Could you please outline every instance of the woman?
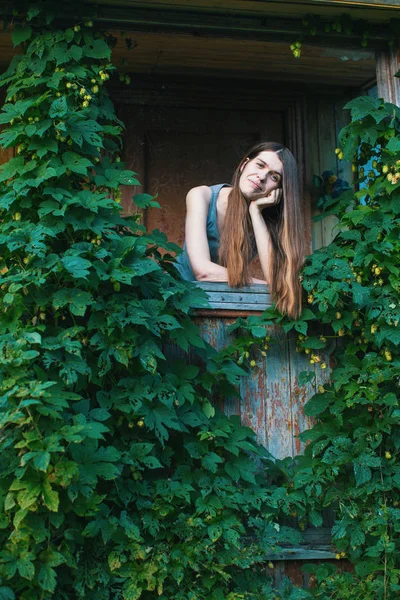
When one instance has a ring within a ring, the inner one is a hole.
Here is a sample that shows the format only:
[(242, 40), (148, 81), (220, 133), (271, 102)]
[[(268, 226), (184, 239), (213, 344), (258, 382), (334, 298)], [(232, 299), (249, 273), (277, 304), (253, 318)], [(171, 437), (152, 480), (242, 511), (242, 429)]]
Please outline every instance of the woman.
[[(299, 187), (296, 162), (290, 151), (278, 143), (266, 142), (253, 147), (239, 164), (234, 174), (232, 185), (201, 186), (190, 189), (186, 200), (187, 210), (185, 232), (185, 247), (177, 262), (177, 268), (184, 279), (204, 281), (227, 281), (231, 287), (239, 287), (252, 283), (268, 283), (278, 310), (294, 318), (298, 317), (301, 311), (301, 289), (299, 274), (304, 258), (304, 236), (299, 194)], [(250, 276), (249, 269), (251, 260), (258, 253), (265, 281)]]

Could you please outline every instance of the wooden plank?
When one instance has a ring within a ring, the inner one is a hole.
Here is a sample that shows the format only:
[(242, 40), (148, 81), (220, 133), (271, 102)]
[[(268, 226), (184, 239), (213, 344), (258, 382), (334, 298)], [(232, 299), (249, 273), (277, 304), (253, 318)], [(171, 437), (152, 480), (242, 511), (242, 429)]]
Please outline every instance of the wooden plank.
[[(187, 12), (198, 12), (203, 11), (226, 14), (227, 10), (238, 15), (273, 15), (289, 13), (302, 17), (308, 13), (331, 16), (340, 16), (346, 8), (359, 18), (381, 19), (388, 15), (393, 16), (392, 10), (399, 7), (398, 0), (274, 0), (224, 0), (198, 0), (189, 4), (184, 0), (119, 0), (118, 5), (123, 6), (129, 6), (133, 4), (142, 8), (151, 7), (158, 10), (166, 9), (183, 10)], [(110, 0), (89, 0), (99, 6), (111, 6)]]
[(236, 308), (235, 310), (217, 309), (198, 309), (193, 312), (196, 317), (211, 317), (215, 319), (220, 318), (236, 318), (242, 317), (246, 318), (246, 317), (254, 315), (258, 316), (262, 314), (262, 311), (248, 310), (239, 310)]
[[(195, 69), (197, 77), (212, 75), (226, 79), (230, 77), (251, 79), (276, 80), (290, 80), (290, 82), (312, 82), (313, 89), (324, 84), (332, 88), (336, 85), (360, 86), (375, 76), (375, 60), (373, 51), (365, 52), (359, 60), (341, 61), (340, 57), (344, 55), (350, 56), (359, 51), (359, 39), (356, 50), (346, 49), (340, 41), (330, 40), (329, 49), (319, 46), (310, 46), (307, 41), (303, 44), (301, 60), (295, 60), (290, 49), (290, 44), (296, 36), (286, 41), (280, 37), (275, 41), (270, 39), (258, 40), (254, 38), (243, 40), (232, 39), (229, 35), (212, 37), (202, 36), (194, 36), (192, 31), (188, 33), (177, 33), (148, 30), (131, 34), (136, 45), (133, 52), (128, 52), (123, 39), (115, 32), (117, 43), (113, 50), (112, 62), (121, 67), (124, 72), (132, 72), (132, 92), (137, 93), (136, 74), (146, 73), (151, 77), (157, 77), (173, 75), (172, 80), (185, 74), (193, 79)], [(228, 104), (236, 94), (246, 95), (238, 88), (231, 99), (227, 93), (226, 98)], [(274, 89), (271, 85), (266, 95), (266, 103)], [(185, 95), (190, 94), (190, 89), (186, 89)], [(209, 93), (213, 95), (213, 85)], [(264, 61), (267, 54), (269, 61)], [(336, 49), (332, 56), (332, 48)]]
[[(344, 108), (347, 103), (355, 97), (354, 91), (353, 93), (348, 91), (343, 93), (343, 97), (334, 99), (335, 118), (336, 138), (336, 146), (338, 146), (338, 140), (340, 131), (351, 122), (350, 110)], [(354, 177), (351, 166), (351, 162), (347, 161), (339, 161), (338, 166), (338, 176), (346, 181), (351, 185), (353, 181)]]
[[(283, 3), (276, 4), (274, 13), (267, 9), (274, 3), (268, 2), (263, 2), (263, 14), (236, 13), (232, 6), (232, 2), (225, 2), (225, 6), (223, 11), (210, 10), (210, 6), (205, 11), (196, 3), (192, 10), (188, 9), (188, 5), (178, 7), (171, 5), (164, 8), (160, 6), (156, 7), (148, 3), (142, 7), (137, 2), (128, 6), (107, 6), (97, 5), (96, 22), (107, 22), (108, 27), (118, 23), (126, 29), (158, 31), (191, 32), (195, 31), (204, 35), (210, 35), (269, 40), (273, 39), (288, 40), (304, 32), (302, 19), (310, 9), (303, 6), (300, 14), (296, 14), (294, 5), (287, 6), (282, 10)], [(359, 46), (359, 35), (351, 34), (345, 37), (339, 34), (331, 33), (328, 41), (323, 33), (318, 31), (311, 41), (322, 45), (327, 44), (336, 46), (343, 44)], [(369, 41), (371, 47), (376, 46), (385, 36), (385, 29), (381, 25), (372, 22), (373, 11), (369, 10), (364, 12), (369, 15), (373, 30), (373, 34)], [(382, 19), (389, 19), (396, 15), (393, 8), (379, 14)], [(336, 8), (330, 6), (326, 12), (331, 17)], [(360, 10), (357, 15), (361, 19)], [(275, 10), (280, 6), (281, 10)], [(272, 18), (266, 18), (269, 14)]]
[(241, 399), (240, 410), (242, 422), (255, 431), (258, 443), (268, 448), (269, 446), (267, 420), (267, 404), (265, 400), (265, 392), (267, 384), (267, 372), (265, 368), (265, 362), (263, 361), (255, 368), (253, 368), (248, 378), (242, 378), (240, 385), (240, 393)]
[(239, 288), (231, 288), (227, 283), (223, 282), (205, 282), (197, 281), (196, 284), (198, 287), (208, 292), (228, 292), (238, 294), (247, 293), (256, 294), (269, 295), (269, 286), (261, 284), (251, 284), (245, 287)]
[(289, 342), (290, 379), (291, 405), (293, 428), (293, 442), (292, 455), (296, 456), (304, 451), (305, 444), (301, 442), (298, 436), (301, 432), (311, 427), (314, 420), (304, 415), (304, 406), (308, 400), (315, 392), (315, 380), (306, 384), (300, 385), (299, 380), (300, 373), (310, 371), (315, 373), (315, 365), (309, 364), (308, 354), (296, 352), (296, 340), (292, 339)]
[[(268, 286), (260, 284), (260, 285), (255, 284), (242, 288), (230, 288), (227, 283), (219, 282), (196, 282), (197, 286), (205, 291), (211, 308), (219, 310), (262, 311), (271, 306), (271, 299)], [(201, 306), (194, 305), (193, 308), (201, 308)]]
[[(217, 310), (234, 310), (251, 311), (256, 310), (258, 311), (267, 309), (270, 305), (270, 303), (264, 303), (266, 304), (259, 303), (259, 304), (243, 302), (238, 301), (229, 303), (230, 302), (216, 302), (210, 301), (210, 306)], [(193, 308), (197, 308), (194, 305)]]
[[(331, 170), (336, 175), (338, 168), (338, 160), (335, 151), (337, 140), (336, 135), (334, 101), (328, 101), (320, 98), (318, 106), (319, 143), (321, 173), (327, 170)], [(327, 246), (332, 241), (333, 237), (332, 233), (333, 227), (337, 222), (336, 217), (327, 217), (321, 221), (322, 231), (322, 242), (323, 246)]]
[[(335, 151), (337, 145), (337, 141), (335, 121), (335, 107), (332, 99), (319, 98), (318, 103), (318, 130), (320, 167), (321, 171), (319, 175), (326, 170), (331, 170), (335, 175), (338, 171), (338, 160)], [(334, 236), (333, 232), (333, 228), (337, 222), (336, 216), (325, 217), (321, 222), (322, 246), (327, 246), (332, 240)]]
[[(271, 575), (273, 579), (273, 583), (275, 588), (280, 589), (283, 583), (285, 575), (285, 566), (286, 566), (284, 561), (278, 560), (274, 565), (273, 571), (269, 569), (269, 574)], [(269, 557), (269, 561), (274, 560)]]
[(279, 327), (270, 327), (268, 333), (273, 339), (265, 361), (264, 367), (266, 374), (263, 390), (265, 397), (266, 408), (267, 448), (275, 458), (282, 458), (293, 455), (293, 427), (291, 405), (288, 347), (286, 334)]
[[(318, 97), (315, 93), (307, 96), (306, 123), (306, 146), (308, 150), (306, 154), (306, 182), (305, 189), (310, 203), (312, 216), (318, 213), (317, 205), (318, 195), (313, 182), (314, 175), (320, 175), (321, 171), (319, 151), (318, 120)], [(312, 251), (316, 250), (322, 246), (322, 229), (321, 222), (312, 222)]]
[(313, 548), (311, 549), (300, 547), (288, 547), (279, 552), (267, 554), (266, 556), (266, 560), (286, 561), (303, 560), (301, 561), (321, 559), (335, 559), (335, 552), (331, 549), (321, 549)]
[(394, 49), (384, 52), (376, 52), (376, 71), (378, 90), (378, 95), (387, 101), (400, 106), (400, 83), (399, 78), (395, 77), (395, 73), (399, 70), (400, 54), (400, 49)]
[[(349, 111), (344, 111), (344, 105), (358, 93), (343, 89), (342, 95), (329, 100), (321, 96), (309, 99), (308, 122), (311, 129), (309, 138), (311, 143), (310, 169), (308, 175), (313, 207), (313, 215), (321, 213), (316, 207), (317, 193), (312, 183), (312, 175), (321, 175), (324, 170), (331, 170), (340, 177), (351, 183), (353, 179), (350, 162), (337, 160), (334, 150), (338, 145), (338, 133), (349, 121)], [(336, 217), (331, 216), (313, 224), (313, 251), (330, 243), (334, 235), (334, 228), (337, 223)]]

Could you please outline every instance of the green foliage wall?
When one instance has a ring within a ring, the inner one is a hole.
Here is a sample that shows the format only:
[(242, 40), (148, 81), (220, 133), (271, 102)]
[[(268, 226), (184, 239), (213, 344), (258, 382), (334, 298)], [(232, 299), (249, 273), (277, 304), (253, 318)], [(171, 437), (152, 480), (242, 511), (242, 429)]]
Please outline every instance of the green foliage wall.
[[(13, 28), (12, 36), (23, 52), (15, 57), (0, 82), (7, 87), (7, 99), (0, 116), (0, 123), (7, 125), (0, 137), (3, 147), (16, 147), (18, 154), (0, 169), (1, 207), (0, 241), (1, 263), (0, 383), (1, 387), (0, 546), (1, 597), (35, 600), (49, 598), (137, 598), (212, 599), (253, 597), (267, 585), (257, 564), (279, 540), (289, 540), (289, 533), (275, 522), (278, 499), (257, 470), (253, 455), (264, 461), (266, 452), (255, 444), (253, 432), (215, 412), (209, 399), (216, 384), (221, 393), (232, 393), (242, 371), (229, 356), (219, 356), (204, 344), (188, 315), (196, 290), (178, 278), (166, 255), (162, 258), (157, 248), (174, 249), (160, 233), (148, 234), (135, 218), (122, 218), (118, 202), (121, 185), (138, 183), (119, 159), (121, 127), (103, 85), (113, 71), (110, 48), (102, 33), (93, 32), (91, 21), (60, 30), (37, 9), (29, 9), (26, 22)], [(203, 369), (166, 358), (162, 347), (171, 342), (184, 349), (197, 348)], [(135, 197), (136, 206), (154, 205), (149, 195)], [(251, 584), (246, 574), (252, 568)]]

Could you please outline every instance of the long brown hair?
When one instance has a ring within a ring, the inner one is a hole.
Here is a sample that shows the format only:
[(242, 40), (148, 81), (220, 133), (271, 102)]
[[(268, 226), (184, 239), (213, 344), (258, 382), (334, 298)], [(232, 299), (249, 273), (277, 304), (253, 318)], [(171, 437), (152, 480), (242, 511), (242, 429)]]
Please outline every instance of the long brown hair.
[(297, 318), (301, 312), (302, 289), (299, 279), (299, 273), (303, 263), (305, 250), (302, 215), (301, 213), (298, 175), (296, 162), (291, 152), (280, 144), (273, 142), (265, 142), (255, 146), (250, 150), (239, 164), (234, 174), (222, 231), (220, 240), (219, 255), (220, 264), (227, 267), (228, 283), (231, 287), (240, 287), (250, 282), (250, 271), (249, 267), (252, 257), (252, 249), (255, 243), (254, 234), (247, 201), (240, 189), (239, 182), (244, 162), (254, 158), (263, 151), (274, 151), (283, 164), (282, 197), (280, 204), (263, 209), (263, 216), (271, 238), (272, 248), (268, 278), (271, 294), (279, 311), (293, 318)]

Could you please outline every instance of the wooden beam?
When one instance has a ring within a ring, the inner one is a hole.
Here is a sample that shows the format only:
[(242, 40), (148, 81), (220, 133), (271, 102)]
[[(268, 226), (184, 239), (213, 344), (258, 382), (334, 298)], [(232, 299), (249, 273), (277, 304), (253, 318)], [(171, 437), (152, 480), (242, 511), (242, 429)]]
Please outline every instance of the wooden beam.
[[(195, 12), (191, 9), (184, 10), (173, 8), (157, 9), (151, 4), (146, 8), (131, 6), (111, 6), (101, 5), (97, 7), (95, 19), (97, 25), (105, 24), (109, 27), (118, 28), (131, 31), (142, 31), (164, 33), (186, 33), (199, 36), (208, 36), (265, 41), (293, 42), (305, 33), (301, 15), (295, 16), (288, 11), (283, 15), (278, 14), (272, 18), (267, 15), (258, 15), (234, 14), (228, 5), (225, 13), (214, 13), (204, 10)], [(333, 32), (328, 34), (318, 34), (313, 37), (307, 35), (307, 44), (323, 47), (360, 48), (360, 36), (355, 34), (343, 35)], [(370, 23), (369, 49), (382, 50), (387, 49), (387, 37), (386, 28), (380, 23)]]
[(185, 12), (207, 12), (215, 14), (234, 14), (238, 16), (262, 15), (266, 17), (273, 17), (291, 15), (300, 19), (307, 14), (314, 14), (323, 17), (339, 17), (346, 9), (354, 19), (365, 19), (369, 21), (388, 20), (395, 17), (395, 10), (399, 8), (398, 0), (273, 0), (192, 0), (188, 2), (184, 0), (112, 0), (88, 0), (88, 4), (94, 4), (98, 6), (106, 6), (110, 9), (117, 6), (121, 7), (152, 8), (159, 11), (168, 10), (181, 10)]
[(383, 52), (376, 52), (376, 67), (377, 77), (378, 95), (388, 102), (395, 104), (400, 106), (400, 79), (394, 75), (400, 70), (400, 49), (398, 48)]
[(400, 8), (399, 4), (399, 0), (310, 0), (314, 3), (320, 5), (328, 5), (332, 7), (343, 6), (347, 8), (357, 8), (361, 7), (366, 8)]

